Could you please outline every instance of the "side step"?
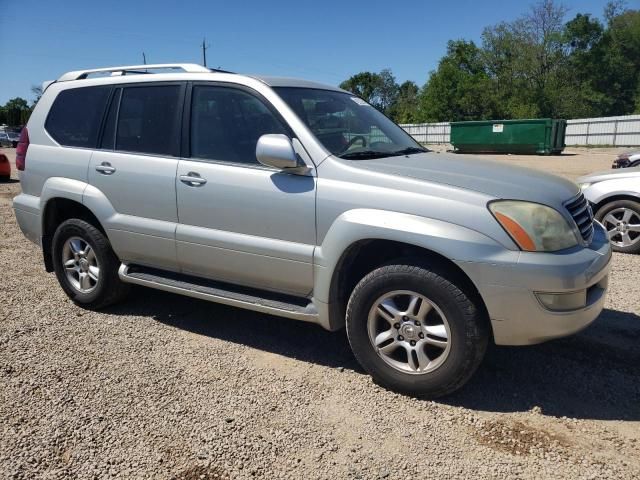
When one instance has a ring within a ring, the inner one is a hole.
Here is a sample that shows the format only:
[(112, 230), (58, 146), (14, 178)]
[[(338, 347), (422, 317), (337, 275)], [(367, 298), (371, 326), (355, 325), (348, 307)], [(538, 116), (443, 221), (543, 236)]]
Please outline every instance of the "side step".
[(260, 290), (206, 279), (190, 275), (135, 265), (128, 265), (122, 264), (119, 269), (119, 277), (124, 282), (135, 284), (227, 305), (283, 317), (311, 322), (318, 323), (318, 312), (310, 299)]

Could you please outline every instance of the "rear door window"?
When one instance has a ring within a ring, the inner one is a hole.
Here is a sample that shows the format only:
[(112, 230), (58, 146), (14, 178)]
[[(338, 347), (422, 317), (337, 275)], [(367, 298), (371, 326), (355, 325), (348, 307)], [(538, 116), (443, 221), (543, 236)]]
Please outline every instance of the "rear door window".
[(58, 94), (51, 108), (45, 124), (46, 130), (56, 142), (64, 146), (94, 148), (96, 144), (102, 119), (111, 87), (85, 87), (65, 90)]
[(179, 145), (181, 101), (182, 85), (154, 85), (152, 86), (131, 87), (123, 88), (118, 117), (115, 150), (172, 156), (179, 156)]

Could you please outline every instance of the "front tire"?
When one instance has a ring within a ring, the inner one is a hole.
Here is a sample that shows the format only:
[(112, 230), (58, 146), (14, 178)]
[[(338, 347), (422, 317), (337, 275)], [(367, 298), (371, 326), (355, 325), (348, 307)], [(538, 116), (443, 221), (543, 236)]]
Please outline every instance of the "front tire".
[(462, 282), (444, 271), (417, 263), (411, 264), (397, 263), (378, 268), (364, 277), (354, 289), (347, 306), (346, 325), (348, 338), (355, 357), (376, 383), (393, 390), (422, 397), (435, 398), (451, 393), (464, 385), (473, 374), (481, 362), (487, 347), (489, 335), (488, 322), (476, 300), (461, 287)]
[(121, 281), (118, 276), (119, 261), (112, 249), (106, 236), (94, 226), (84, 220), (76, 219), (69, 219), (59, 225), (54, 235), (52, 243), (52, 255), (56, 276), (61, 286), (69, 298), (81, 307), (89, 309), (100, 309), (116, 302), (124, 298), (128, 292), (129, 286)]
[(635, 254), (640, 253), (640, 203), (629, 200), (618, 200), (606, 204), (597, 211), (595, 217), (605, 228), (613, 249), (617, 252)]

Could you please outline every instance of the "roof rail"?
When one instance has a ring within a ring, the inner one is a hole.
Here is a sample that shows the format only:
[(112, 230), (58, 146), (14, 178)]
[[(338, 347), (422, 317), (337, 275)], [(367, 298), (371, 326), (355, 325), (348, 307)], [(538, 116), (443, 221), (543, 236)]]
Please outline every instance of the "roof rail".
[(91, 74), (100, 73), (111, 73), (111, 75), (142, 74), (153, 73), (151, 70), (169, 69), (174, 70), (181, 70), (187, 73), (211, 73), (212, 69), (196, 64), (152, 64), (148, 65), (123, 66), (102, 68), (86, 70), (73, 71), (65, 73), (57, 80), (58, 82), (85, 79)]

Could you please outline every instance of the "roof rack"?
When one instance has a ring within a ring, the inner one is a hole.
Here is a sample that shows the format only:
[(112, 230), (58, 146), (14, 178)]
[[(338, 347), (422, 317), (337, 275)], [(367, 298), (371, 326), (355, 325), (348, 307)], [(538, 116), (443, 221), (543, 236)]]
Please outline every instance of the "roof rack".
[(91, 74), (102, 73), (109, 73), (113, 76), (132, 74), (141, 74), (154, 73), (150, 70), (181, 70), (186, 73), (210, 73), (215, 70), (196, 64), (151, 64), (148, 65), (120, 66), (86, 70), (73, 71), (65, 73), (57, 80), (58, 82), (85, 79)]

